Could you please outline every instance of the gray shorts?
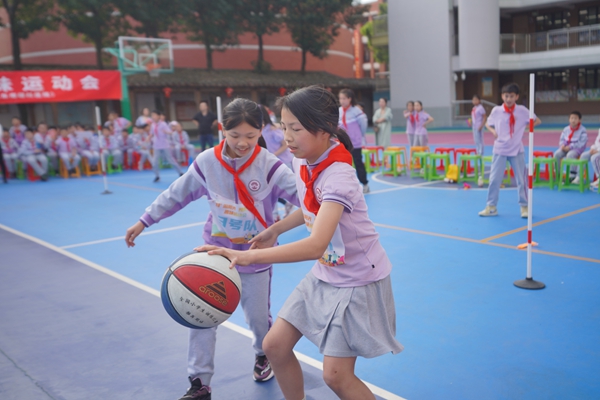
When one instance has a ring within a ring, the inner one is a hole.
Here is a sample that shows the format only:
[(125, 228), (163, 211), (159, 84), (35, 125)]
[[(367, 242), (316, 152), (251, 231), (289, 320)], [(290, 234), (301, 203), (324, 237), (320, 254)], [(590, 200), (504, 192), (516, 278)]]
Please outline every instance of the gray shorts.
[(291, 324), (319, 348), (321, 354), (334, 357), (360, 357), (371, 358), (390, 352), (396, 354), (403, 350), (403, 346), (395, 339), (396, 327), (395, 308), (390, 278), (389, 276), (381, 280), (364, 286), (352, 287), (336, 287), (317, 279), (310, 271), (294, 290), (277, 315)]

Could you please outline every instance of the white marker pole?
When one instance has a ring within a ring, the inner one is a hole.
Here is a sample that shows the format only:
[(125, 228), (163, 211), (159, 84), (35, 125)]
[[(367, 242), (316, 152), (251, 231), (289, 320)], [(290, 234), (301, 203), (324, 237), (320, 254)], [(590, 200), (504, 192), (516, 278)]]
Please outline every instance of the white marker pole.
[(545, 287), (544, 283), (532, 279), (532, 222), (533, 200), (533, 172), (534, 168), (533, 163), (534, 133), (534, 126), (535, 122), (534, 117), (535, 91), (535, 73), (530, 73), (529, 108), (529, 136), (528, 157), (529, 161), (528, 166), (528, 223), (527, 262), (527, 270), (526, 279), (514, 281), (514, 285), (520, 288), (527, 289), (541, 289)]
[(102, 134), (101, 120), (100, 113), (100, 109), (97, 105), (95, 108), (97, 125), (98, 140), (100, 151), (100, 155), (101, 165), (103, 177), (104, 187), (104, 191), (100, 194), (109, 194), (113, 193), (108, 189), (108, 184), (106, 170), (105, 161), (103, 153), (104, 150), (101, 144)]
[(221, 100), (220, 96), (216, 96), (217, 115), (219, 127), (218, 131), (219, 139), (219, 143), (223, 140), (222, 121), (222, 115)]

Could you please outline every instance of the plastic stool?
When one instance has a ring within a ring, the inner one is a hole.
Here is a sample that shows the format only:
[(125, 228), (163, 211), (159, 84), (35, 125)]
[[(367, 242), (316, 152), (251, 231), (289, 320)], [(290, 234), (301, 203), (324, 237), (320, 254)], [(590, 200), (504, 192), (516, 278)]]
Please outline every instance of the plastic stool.
[(70, 175), (68, 170), (66, 168), (62, 160), (63, 159), (59, 157), (59, 174), (62, 178), (67, 179), (70, 177), (75, 177), (80, 178), (81, 176), (79, 166), (75, 166), (75, 173), (71, 175)]
[(383, 152), (382, 162), (383, 164), (383, 175), (392, 175), (396, 177), (400, 174), (407, 173), (406, 152), (406, 147), (387, 147)]
[[(589, 184), (588, 165), (588, 160), (571, 159), (563, 158), (561, 161), (558, 180), (558, 190), (567, 189), (575, 190), (579, 189), (580, 192), (583, 193), (585, 189)], [(569, 178), (571, 166), (575, 166), (578, 167), (579, 183), (577, 186), (569, 182)], [(563, 177), (563, 172), (566, 174)]]
[(381, 146), (364, 146), (361, 152), (365, 159), (364, 165), (367, 173), (375, 172), (379, 169), (381, 165), (379, 155), (379, 150), (383, 151), (385, 149)]
[[(459, 160), (460, 161), (458, 183), (467, 181), (471, 181), (477, 183), (480, 177), (481, 177), (480, 172), (483, 172), (483, 162), (481, 156), (476, 154), (462, 154)], [(473, 170), (475, 173), (473, 177), (468, 176), (469, 165), (472, 160), (474, 164)]]
[[(446, 176), (449, 166), (451, 162), (450, 159), (450, 155), (447, 153), (434, 153), (429, 156), (431, 164), (428, 170), (428, 180), (443, 180)], [(438, 174), (437, 171), (441, 167), (444, 172), (443, 174)], [(440, 160), (440, 165), (436, 167), (436, 160)]]
[(413, 168), (419, 169), (421, 168), (419, 159), (415, 160), (417, 162), (413, 162), (413, 157), (414, 153), (421, 152), (429, 152), (430, 150), (429, 146), (413, 146), (411, 147), (410, 148), (409, 167), (412, 171)]
[[(514, 176), (509, 162), (507, 160), (506, 165), (504, 176), (503, 182), (506, 186), (511, 184), (511, 176)], [(482, 156), (482, 164), (484, 167), (486, 163), (492, 164), (493, 156)], [(484, 183), (489, 184), (489, 178), (485, 179), (485, 168), (482, 167), (481, 175), (482, 175), (484, 179), (483, 178)]]
[[(554, 153), (550, 151), (534, 151), (533, 153), (533, 157), (536, 158), (545, 157), (550, 158), (554, 158)], [(544, 172), (539, 173), (539, 177), (545, 179), (545, 180), (549, 180), (549, 164), (545, 163), (546, 167)], [(536, 166), (534, 162), (534, 174), (534, 175), (538, 176), (538, 172), (535, 168), (539, 168), (539, 165)], [(555, 167), (555, 174), (556, 172), (556, 165)]]
[[(411, 166), (410, 174), (410, 178), (417, 177), (421, 177), (426, 180), (428, 179), (429, 160), (431, 153), (427, 152), (413, 152), (410, 160), (415, 160), (420, 161)], [(416, 166), (417, 164), (421, 166), (422, 171), (414, 172), (419, 169)]]
[[(453, 148), (449, 148), (439, 147), (435, 149), (434, 153), (442, 154), (446, 154), (450, 155), (450, 153), (452, 153), (452, 157), (454, 160), (454, 162), (456, 162), (456, 158), (455, 149)], [(443, 170), (447, 171), (447, 167), (445, 167), (443, 160), (442, 160), (441, 164), (436, 168), (439, 170)], [(447, 161), (448, 164), (451, 161)]]
[(99, 175), (103, 172), (101, 170), (101, 166), (100, 162), (97, 163), (97, 167), (95, 171), (92, 171), (89, 164), (89, 160), (86, 157), (82, 157), (81, 163), (84, 175), (87, 176), (95, 175)]
[(122, 172), (122, 166), (120, 165), (119, 164), (115, 170), (112, 166), (113, 162), (113, 156), (109, 154), (107, 158), (106, 165), (107, 172), (108, 174), (112, 174), (116, 172)]
[[(533, 182), (533, 187), (549, 187), (553, 190), (556, 185), (555, 178), (557, 177), (556, 170), (556, 163), (554, 157), (549, 157), (544, 156), (540, 157), (533, 157), (534, 174), (535, 178)], [(545, 172), (540, 171), (541, 165), (545, 165)]]
[[(460, 166), (460, 171), (458, 172), (462, 172), (462, 164), (460, 160), (461, 159), (461, 155), (469, 155), (476, 154), (476, 149), (460, 148), (456, 149), (455, 150), (455, 156), (456, 164)], [(474, 169), (471, 165), (470, 161), (473, 159), (469, 159), (469, 161), (466, 166), (467, 170), (467, 174), (469, 174), (473, 173)]]

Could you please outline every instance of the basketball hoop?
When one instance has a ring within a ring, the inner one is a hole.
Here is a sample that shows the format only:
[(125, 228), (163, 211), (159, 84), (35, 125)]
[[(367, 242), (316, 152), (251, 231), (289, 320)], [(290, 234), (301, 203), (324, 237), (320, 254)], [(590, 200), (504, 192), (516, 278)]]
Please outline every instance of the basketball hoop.
[(159, 77), (160, 73), (160, 69), (161, 65), (160, 64), (150, 63), (145, 66), (148, 73), (150, 77), (155, 78)]

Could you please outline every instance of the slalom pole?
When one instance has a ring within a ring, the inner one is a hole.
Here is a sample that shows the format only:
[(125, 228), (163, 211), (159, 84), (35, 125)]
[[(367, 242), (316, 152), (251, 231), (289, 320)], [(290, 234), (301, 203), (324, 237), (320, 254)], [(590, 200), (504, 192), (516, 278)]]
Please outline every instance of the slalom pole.
[(108, 188), (108, 183), (107, 178), (105, 161), (103, 153), (104, 151), (102, 144), (101, 146), (102, 140), (102, 132), (100, 112), (100, 108), (97, 106), (95, 107), (96, 115), (97, 127), (98, 137), (100, 152), (100, 156), (102, 172), (103, 176), (104, 190), (101, 194), (113, 194)]
[(216, 98), (217, 114), (218, 122), (218, 126), (219, 144), (223, 139), (222, 116), (221, 100), (220, 96), (217, 96)]
[(527, 268), (526, 279), (518, 280), (514, 282), (514, 285), (520, 288), (533, 290), (538, 289), (543, 289), (546, 285), (541, 282), (533, 280), (532, 275), (532, 223), (533, 201), (533, 158), (534, 136), (534, 114), (535, 92), (535, 74), (531, 73), (530, 78), (529, 103), (529, 138), (528, 157), (529, 161), (528, 166), (528, 219), (527, 230), (528, 234), (527, 249)]

